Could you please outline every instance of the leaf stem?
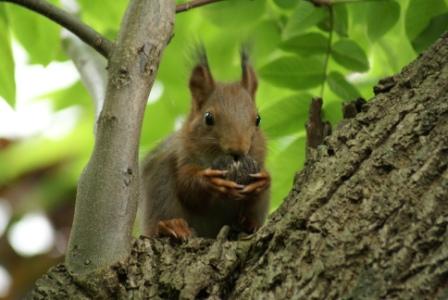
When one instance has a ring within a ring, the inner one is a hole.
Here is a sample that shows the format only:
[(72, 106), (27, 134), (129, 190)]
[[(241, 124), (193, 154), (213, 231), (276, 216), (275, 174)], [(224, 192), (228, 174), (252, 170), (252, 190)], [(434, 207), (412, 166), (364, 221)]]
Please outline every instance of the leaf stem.
[(328, 44), (324, 65), (324, 80), (322, 84), (320, 95), (321, 98), (323, 98), (327, 76), (329, 61), (331, 55), (332, 49), (332, 45), (334, 26), (334, 15), (333, 8), (332, 6), (328, 6), (329, 13), (330, 29), (329, 33)]
[(356, 3), (373, 2), (390, 1), (394, 1), (392, 0), (332, 0), (331, 4), (333, 5), (335, 4), (352, 3)]

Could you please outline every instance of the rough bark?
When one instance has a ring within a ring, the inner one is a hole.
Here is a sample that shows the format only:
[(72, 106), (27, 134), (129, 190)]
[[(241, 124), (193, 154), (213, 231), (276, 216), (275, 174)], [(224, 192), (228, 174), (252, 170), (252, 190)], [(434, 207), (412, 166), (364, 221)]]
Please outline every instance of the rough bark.
[(132, 228), (135, 218), (138, 201), (138, 147), (143, 116), (150, 90), (155, 78), (162, 52), (171, 37), (174, 23), (175, 2), (171, 0), (132, 0), (125, 14), (116, 45), (110, 56), (108, 64), (108, 80), (104, 105), (97, 122), (96, 138), (93, 152), (88, 164), (79, 180), (74, 219), (66, 260), (67, 265), (72, 272), (85, 273), (105, 267), (124, 258), (129, 254)]
[(398, 75), (389, 78), (386, 85), (379, 84), (373, 100), (364, 105), (361, 112), (334, 131), (317, 150), (302, 172), (297, 174), (293, 188), (281, 207), (271, 215), (266, 226), (253, 235), (237, 241), (228, 241), (225, 227), (216, 240), (192, 239), (185, 243), (177, 243), (164, 239), (141, 238), (135, 241), (131, 255), (102, 274), (92, 274), (81, 277), (71, 275), (62, 264), (54, 268), (38, 282), (32, 298), (39, 299), (86, 298), (151, 299), (155, 298), (176, 299), (383, 299), (446, 299), (448, 295), (448, 68), (448, 34)]

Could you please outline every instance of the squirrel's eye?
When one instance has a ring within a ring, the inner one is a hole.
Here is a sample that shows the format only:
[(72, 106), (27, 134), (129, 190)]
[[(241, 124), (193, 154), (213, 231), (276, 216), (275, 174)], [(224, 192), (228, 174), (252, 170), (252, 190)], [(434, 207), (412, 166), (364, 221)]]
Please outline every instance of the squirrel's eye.
[(256, 120), (256, 126), (258, 127), (260, 123), (261, 119), (260, 115), (257, 115)]
[(207, 112), (204, 114), (204, 118), (206, 125), (210, 126), (214, 125), (214, 117), (212, 113), (211, 112)]

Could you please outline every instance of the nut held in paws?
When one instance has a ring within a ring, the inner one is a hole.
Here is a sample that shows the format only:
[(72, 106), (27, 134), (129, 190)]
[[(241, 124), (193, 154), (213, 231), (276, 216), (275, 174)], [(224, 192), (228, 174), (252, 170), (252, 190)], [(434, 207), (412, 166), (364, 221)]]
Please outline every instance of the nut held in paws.
[(237, 161), (234, 160), (232, 156), (224, 155), (217, 158), (212, 164), (213, 169), (227, 170), (226, 179), (234, 181), (240, 184), (246, 185), (254, 181), (254, 179), (248, 175), (258, 173), (260, 169), (256, 161), (249, 156), (245, 156)]

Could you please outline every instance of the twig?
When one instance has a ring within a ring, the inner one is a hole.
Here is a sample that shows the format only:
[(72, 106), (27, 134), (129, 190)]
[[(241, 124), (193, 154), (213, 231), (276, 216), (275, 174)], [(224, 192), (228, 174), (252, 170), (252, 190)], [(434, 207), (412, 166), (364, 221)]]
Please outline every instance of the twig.
[(57, 23), (70, 31), (105, 57), (108, 58), (113, 47), (113, 43), (92, 28), (83, 23), (78, 19), (70, 14), (46, 1), (47, 0), (0, 0), (0, 2), (8, 2), (16, 4), (29, 9), (42, 15)]
[(306, 154), (307, 160), (311, 159), (312, 153), (312, 149), (316, 149), (320, 145), (321, 145), (325, 137), (331, 134), (331, 124), (328, 122), (322, 120), (322, 98), (313, 98), (310, 104), (309, 111), (308, 120), (306, 126), (307, 137), (306, 150)]
[(176, 13), (178, 13), (190, 10), (190, 9), (206, 5), (211, 3), (223, 1), (224, 0), (192, 0), (192, 1), (176, 5)]

